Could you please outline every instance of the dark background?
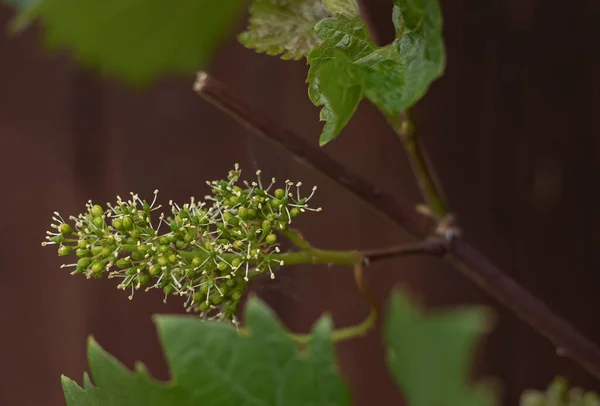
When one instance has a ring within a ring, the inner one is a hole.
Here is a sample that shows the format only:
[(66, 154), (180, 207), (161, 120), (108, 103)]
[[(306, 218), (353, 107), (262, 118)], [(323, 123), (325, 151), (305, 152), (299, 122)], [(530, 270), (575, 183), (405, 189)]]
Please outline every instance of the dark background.
[[(405, 235), (335, 184), (297, 163), (285, 152), (252, 135), (210, 105), (196, 97), (192, 90), (193, 77), (162, 79), (147, 89), (136, 90), (80, 69), (66, 54), (46, 53), (40, 43), (40, 32), (36, 27), (18, 38), (0, 37), (0, 406), (64, 405), (59, 379), (61, 372), (80, 381), (85, 367), (85, 338), (92, 333), (103, 346), (129, 366), (140, 358), (159, 379), (168, 377), (150, 317), (153, 313), (183, 311), (176, 297), (164, 306), (159, 294), (138, 294), (132, 302), (109, 280), (91, 282), (62, 270), (54, 249), (39, 247), (54, 209), (64, 214), (78, 214), (90, 197), (102, 203), (133, 190), (147, 197), (158, 187), (164, 203), (170, 198), (180, 201), (207, 193), (204, 180), (221, 178), (236, 161), (250, 174), (259, 166), (266, 174), (320, 185), (317, 203), (325, 208), (321, 215), (306, 215), (300, 222), (305, 234), (315, 245), (330, 248), (371, 248), (408, 241)], [(457, 214), (468, 240), (599, 344), (600, 271), (598, 253), (600, 222), (597, 197), (599, 167), (600, 57), (600, 3), (596, 0), (442, 0), (448, 56), (447, 71), (415, 109), (416, 124), (439, 172), (452, 209)], [(384, 303), (392, 285), (401, 284), (432, 307), (456, 304), (487, 303), (497, 310), (496, 327), (478, 356), (478, 374), (498, 377), (503, 383), (504, 405), (515, 405), (523, 388), (544, 386), (558, 373), (587, 388), (600, 389), (600, 385), (570, 361), (556, 357), (553, 346), (450, 267), (432, 258), (392, 260), (372, 267), (369, 277), (374, 294)], [(229, 39), (208, 70), (256, 106), (316, 144), (320, 128), (318, 113), (306, 96), (306, 66), (252, 53)], [(331, 311), (337, 326), (359, 322), (368, 312), (347, 269), (300, 267), (281, 274), (274, 283), (258, 282), (254, 288), (293, 330), (306, 331), (323, 310)], [(326, 151), (385, 190), (411, 204), (419, 203), (418, 193), (398, 140), (372, 106), (365, 103), (340, 139), (326, 147)], [(367, 337), (338, 345), (341, 370), (351, 385), (356, 405), (398, 405), (401, 399), (386, 371), (379, 329)], [(392, 34), (389, 0), (367, 2), (379, 34), (389, 39)], [(0, 24), (5, 25), (12, 15), (8, 9), (0, 8)]]

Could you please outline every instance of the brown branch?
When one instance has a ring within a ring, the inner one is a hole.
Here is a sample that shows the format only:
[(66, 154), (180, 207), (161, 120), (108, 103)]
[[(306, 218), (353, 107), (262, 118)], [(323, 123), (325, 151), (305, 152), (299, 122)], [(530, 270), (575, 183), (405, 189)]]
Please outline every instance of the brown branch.
[(431, 237), (415, 243), (409, 244), (405, 244), (381, 249), (361, 252), (364, 256), (364, 262), (368, 264), (386, 259), (416, 255), (428, 255), (440, 257), (443, 257), (447, 251), (447, 245), (445, 241), (440, 238), (435, 237)]
[[(204, 73), (200, 73), (194, 88), (200, 96), (231, 116), (248, 129), (278, 144), (286, 149), (298, 159), (346, 189), (420, 240), (427, 239), (431, 234), (431, 228), (425, 217), (395, 201), (391, 196), (375, 190), (371, 184), (359, 176), (349, 171), (323, 151), (269, 118), (249, 104), (236, 97), (231, 91), (215, 80)], [(553, 313), (545, 304), (499, 269), (480, 253), (458, 236), (445, 241), (446, 258), (452, 263), (466, 276), (506, 306), (556, 346), (558, 354), (570, 357), (594, 376), (600, 380), (600, 349), (571, 325)]]

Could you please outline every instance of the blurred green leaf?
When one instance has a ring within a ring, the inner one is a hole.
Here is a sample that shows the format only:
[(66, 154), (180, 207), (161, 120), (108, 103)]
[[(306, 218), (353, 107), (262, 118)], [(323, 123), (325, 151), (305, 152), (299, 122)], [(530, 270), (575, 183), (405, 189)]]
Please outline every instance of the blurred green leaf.
[(107, 74), (113, 74), (133, 83), (144, 84), (164, 74), (188, 74), (202, 68), (231, 27), (243, 3), (239, 0), (197, 0), (193, 1), (181, 0), (166, 1), (158, 0), (43, 0), (37, 10), (37, 16), (46, 30), (46, 41), (53, 47), (63, 47), (72, 50), (75, 58)]
[(306, 56), (310, 50), (319, 45), (321, 41), (312, 28), (324, 18), (329, 16), (321, 0), (254, 0), (250, 8), (250, 23), (246, 32), (242, 33), (239, 37), (240, 42), (247, 47), (271, 55), (280, 55), (284, 59), (299, 59)]
[[(442, 18), (437, 0), (394, 0), (393, 21), (397, 31), (394, 43), (380, 48), (371, 40), (367, 27), (362, 20), (342, 14), (321, 21), (315, 28), (318, 35), (323, 40), (322, 44), (311, 51), (308, 57), (310, 68), (308, 78), (310, 99), (316, 106), (323, 106), (321, 119), (327, 122), (320, 139), (321, 146), (336, 138), (353, 115), (363, 95), (372, 102), (387, 116), (395, 117), (418, 101), (427, 91), (431, 82), (442, 74), (445, 64), (445, 56), (442, 35)], [(357, 94), (362, 95), (356, 101)]]
[(250, 333), (242, 335), (232, 326), (185, 316), (159, 316), (156, 320), (162, 344), (171, 372), (172, 382), (160, 383), (151, 378), (143, 366), (137, 364), (135, 372), (131, 372), (107, 353), (94, 340), (90, 341), (88, 352), (90, 366), (95, 387), (86, 376), (84, 389), (68, 378), (63, 377), (63, 387), (68, 406), (147, 406), (274, 405), (289, 406), (312, 405), (350, 405), (350, 396), (346, 385), (338, 375), (331, 335), (331, 320), (323, 317), (315, 326), (311, 343), (302, 353), (269, 309), (257, 299), (250, 298), (246, 307), (246, 320)]
[(486, 311), (475, 308), (458, 309), (425, 315), (409, 301), (405, 295), (397, 292), (392, 295), (390, 308), (385, 325), (385, 340), (387, 347), (387, 357), (388, 365), (395, 379), (405, 396), (409, 406), (490, 406), (496, 404), (495, 397), (488, 387), (482, 385), (472, 386), (467, 381), (474, 347), (479, 336), (487, 330)]

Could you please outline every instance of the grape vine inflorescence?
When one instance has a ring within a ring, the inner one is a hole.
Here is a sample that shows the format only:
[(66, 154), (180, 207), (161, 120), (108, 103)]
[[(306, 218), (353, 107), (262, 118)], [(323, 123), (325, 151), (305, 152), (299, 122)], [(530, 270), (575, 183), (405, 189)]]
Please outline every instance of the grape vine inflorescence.
[(276, 231), (286, 231), (294, 218), (306, 211), (321, 211), (307, 206), (317, 187), (306, 197), (300, 197), (301, 183), (285, 182), (283, 188), (274, 189), (275, 178), (265, 187), (257, 171), (257, 182), (240, 181), (241, 171), (237, 163), (225, 180), (207, 182), (212, 193), (204, 198), (204, 202), (198, 202), (193, 198), (182, 206), (170, 201), (171, 215), (160, 214), (155, 227), (152, 219), (153, 213), (161, 208), (157, 203), (157, 190), (151, 203), (140, 199), (137, 194), (131, 193), (131, 199), (125, 201), (118, 197), (115, 205), (107, 203), (106, 208), (88, 201), (85, 213), (69, 217), (70, 224), (57, 211), (53, 217), (54, 221), (43, 245), (57, 244), (59, 257), (74, 253), (79, 258), (75, 263), (62, 265), (63, 268), (74, 268), (71, 274), (82, 274), (89, 278), (120, 278), (119, 288), (131, 291), (130, 300), (137, 289), (162, 289), (166, 300), (169, 295), (184, 296), (186, 310), (199, 312), (202, 317), (236, 322), (235, 315), (241, 298), (251, 278), (268, 272), (273, 279), (275, 268), (284, 265), (278, 246)]

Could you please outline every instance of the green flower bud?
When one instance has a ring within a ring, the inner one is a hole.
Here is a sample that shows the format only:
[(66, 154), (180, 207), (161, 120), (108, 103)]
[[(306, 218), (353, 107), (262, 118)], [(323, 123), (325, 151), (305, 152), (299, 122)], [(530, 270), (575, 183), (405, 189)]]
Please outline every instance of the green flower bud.
[(103, 228), (105, 223), (103, 218), (101, 217), (94, 217), (92, 221), (93, 224), (97, 227), (101, 229), (102, 228)]
[(211, 295), (210, 300), (214, 305), (216, 305), (220, 304), (223, 300), (222, 295), (221, 297), (219, 293)]
[(77, 267), (83, 269), (85, 269), (89, 267), (92, 261), (90, 258), (84, 257), (85, 258), (80, 258), (77, 262)]
[(290, 216), (293, 218), (297, 217), (300, 214), (300, 210), (297, 208), (295, 207), (290, 210)]
[(61, 256), (65, 256), (69, 255), (72, 251), (73, 248), (70, 246), (60, 246), (58, 250), (58, 255)]
[(242, 296), (242, 292), (238, 290), (236, 290), (231, 293), (231, 297), (235, 300), (240, 300)]
[(186, 242), (182, 240), (177, 240), (175, 246), (176, 244), (176, 248), (181, 249), (185, 248), (186, 244)]
[(286, 195), (285, 191), (282, 189), (276, 189), (274, 193), (274, 196), (278, 199), (283, 199)]
[(71, 234), (72, 233), (72, 229), (70, 225), (66, 223), (61, 223), (58, 229), (58, 231), (63, 235)]
[(200, 258), (196, 257), (195, 256), (192, 260), (192, 265), (195, 267), (197, 267), (201, 265), (202, 261)]
[(104, 271), (106, 267), (106, 263), (103, 261), (98, 261), (93, 263), (91, 268), (94, 273), (99, 274), (103, 272)]
[(269, 203), (271, 207), (276, 209), (282, 206), (282, 201), (281, 200), (277, 198), (274, 198), (270, 200)]
[(168, 265), (168, 260), (165, 256), (161, 256), (157, 258), (157, 263), (162, 267)]
[(250, 219), (255, 219), (257, 216), (257, 211), (253, 208), (248, 208), (247, 211), (249, 220)]
[(122, 259), (118, 259), (115, 264), (118, 268), (123, 269), (130, 267), (132, 265), (130, 260), (124, 259), (126, 258), (120, 258)]
[(142, 261), (144, 258), (144, 254), (138, 251), (134, 251), (131, 253), (131, 257), (136, 261)]
[(167, 295), (168, 295), (172, 294), (175, 288), (174, 287), (172, 284), (168, 284), (163, 288), (163, 292)]
[(277, 243), (277, 236), (274, 234), (270, 234), (266, 237), (265, 242), (270, 245)]
[(198, 307), (197, 307), (200, 312), (207, 312), (210, 308), (210, 307), (205, 301), (200, 303), (199, 303)]
[(199, 287), (198, 292), (200, 292), (205, 295), (208, 291), (209, 289), (209, 285), (207, 282)]
[(170, 263), (174, 264), (176, 263), (178, 258), (177, 255), (173, 254), (172, 254), (170, 255), (169, 255), (168, 259)]
[(101, 254), (103, 250), (103, 247), (99, 246), (93, 246), (91, 250), (93, 256), (97, 256)]
[(248, 216), (248, 209), (244, 208), (246, 207), (242, 207), (238, 209), (238, 216), (242, 219), (246, 219)]
[(217, 266), (217, 268), (219, 271), (223, 271), (227, 270), (229, 266), (224, 262), (219, 262)]
[(153, 265), (149, 268), (149, 273), (151, 276), (155, 276), (159, 275), (162, 271), (161, 266), (157, 264)]
[(116, 230), (121, 231), (124, 229), (123, 225), (123, 221), (120, 219), (113, 219), (111, 223), (112, 223), (112, 225)]
[(108, 247), (104, 247), (101, 252), (101, 256), (106, 258), (110, 256), (111, 255), (113, 251), (112, 249)]
[(161, 253), (165, 254), (169, 252), (170, 251), (170, 247), (167, 245), (161, 245), (158, 250), (159, 253)]
[(131, 230), (133, 227), (133, 221), (130, 216), (124, 216), (121, 221), (122, 223), (122, 228), (125, 230)]
[(80, 258), (83, 257), (88, 257), (91, 255), (91, 251), (87, 249), (82, 248), (78, 248), (76, 251), (76, 256)]
[(145, 273), (141, 273), (138, 277), (138, 283), (142, 286), (147, 285), (151, 280), (152, 279), (150, 275)]
[(236, 280), (234, 279), (228, 279), (226, 282), (226, 286), (233, 287), (236, 285)]
[(193, 296), (193, 301), (197, 303), (201, 303), (201, 302), (205, 301), (206, 298), (205, 293), (203, 293), (199, 291), (197, 291)]
[(237, 268), (241, 265), (242, 261), (241, 258), (237, 257), (231, 261), (231, 265), (235, 268)]
[(58, 235), (54, 237), (49, 240), (57, 244), (63, 243), (65, 240), (64, 236), (62, 235)]
[(104, 212), (103, 208), (99, 205), (95, 205), (90, 209), (90, 213), (95, 217), (101, 217), (104, 213)]

